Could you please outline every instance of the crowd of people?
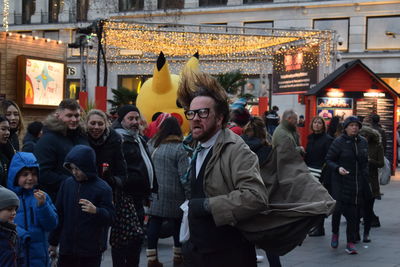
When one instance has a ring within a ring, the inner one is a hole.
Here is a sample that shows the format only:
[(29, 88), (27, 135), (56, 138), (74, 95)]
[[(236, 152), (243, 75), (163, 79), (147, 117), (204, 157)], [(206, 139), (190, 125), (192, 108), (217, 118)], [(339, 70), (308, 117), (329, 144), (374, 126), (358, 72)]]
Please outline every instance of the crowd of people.
[[(363, 242), (372, 242), (369, 234), (371, 226), (380, 222), (373, 209), (374, 200), (381, 197), (378, 179), (378, 168), (382, 167), (385, 148), (384, 134), (379, 127), (379, 116), (374, 114), (362, 123), (356, 116), (350, 116), (344, 120), (333, 118), (328, 128), (323, 117), (312, 118), (306, 148), (301, 145), (297, 127), (305, 127), (304, 116), (300, 122), (296, 112), (287, 109), (280, 117), (276, 106), (263, 117), (251, 116), (244, 103), (230, 110), (226, 93), (211, 75), (200, 73), (183, 74), (177, 100), (185, 109), (185, 115), (191, 126), (191, 133), (185, 137), (180, 127), (182, 120), (170, 114), (157, 112), (147, 128), (139, 109), (133, 105), (124, 105), (117, 110), (118, 118), (113, 121), (102, 110), (92, 109), (86, 115), (75, 100), (66, 99), (42, 122), (34, 121), (25, 128), (22, 114), (16, 102), (5, 100), (1, 103), (0, 128), (0, 266), (49, 266), (57, 261), (57, 266), (100, 266), (108, 242), (111, 247), (112, 262), (115, 267), (133, 267), (139, 265), (141, 250), (146, 240), (147, 267), (163, 267), (158, 258), (158, 240), (165, 236), (165, 224), (171, 229), (168, 235), (173, 237), (172, 257), (174, 266), (257, 266), (257, 258), (254, 244), (245, 238), (237, 225), (262, 212), (268, 207), (269, 196), (262, 170), (266, 167), (273, 151), (284, 144), (303, 158), (314, 178), (327, 189), (337, 202), (332, 217), (332, 249), (339, 246), (339, 226), (341, 214), (346, 218), (347, 253), (357, 254), (355, 244), (360, 241), (360, 219), (364, 222)], [(266, 253), (270, 266), (281, 267), (279, 255), (267, 249)], [(323, 217), (309, 232), (310, 236), (325, 235)], [(189, 234), (183, 237), (181, 229), (188, 229)]]

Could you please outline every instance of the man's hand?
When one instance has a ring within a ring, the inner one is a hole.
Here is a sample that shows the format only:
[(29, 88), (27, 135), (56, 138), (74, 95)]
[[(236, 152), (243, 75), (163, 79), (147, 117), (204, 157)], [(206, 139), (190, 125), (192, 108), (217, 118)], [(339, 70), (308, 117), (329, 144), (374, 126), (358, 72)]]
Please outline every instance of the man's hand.
[(81, 204), (82, 211), (93, 214), (96, 214), (97, 210), (96, 206), (92, 204), (89, 200), (85, 199), (80, 199), (79, 202), (79, 204)]
[(54, 246), (50, 245), (48, 249), (49, 254), (50, 258), (56, 258), (58, 256), (57, 247), (58, 246)]
[(338, 172), (340, 173), (338, 174), (345, 175), (349, 174), (349, 171), (348, 171), (342, 167), (339, 167)]
[(46, 199), (46, 195), (43, 191), (39, 190), (35, 190), (34, 193), (34, 197), (36, 198), (38, 206), (41, 206), (45, 204)]

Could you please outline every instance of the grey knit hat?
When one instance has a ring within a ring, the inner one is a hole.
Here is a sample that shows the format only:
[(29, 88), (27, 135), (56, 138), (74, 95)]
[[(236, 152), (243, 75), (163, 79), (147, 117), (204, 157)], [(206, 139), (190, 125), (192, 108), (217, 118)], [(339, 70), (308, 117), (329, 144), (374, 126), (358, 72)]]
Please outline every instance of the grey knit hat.
[(19, 207), (20, 202), (18, 196), (12, 191), (4, 187), (0, 186), (0, 210), (2, 210), (11, 207), (15, 207), (13, 206)]

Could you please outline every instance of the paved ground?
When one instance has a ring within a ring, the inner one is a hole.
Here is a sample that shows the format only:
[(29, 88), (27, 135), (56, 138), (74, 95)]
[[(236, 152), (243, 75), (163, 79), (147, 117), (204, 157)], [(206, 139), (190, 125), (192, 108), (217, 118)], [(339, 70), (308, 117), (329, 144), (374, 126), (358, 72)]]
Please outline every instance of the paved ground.
[[(389, 185), (380, 187), (384, 195), (380, 201), (376, 201), (375, 208), (375, 212), (380, 217), (382, 228), (371, 228), (371, 243), (363, 243), (357, 244), (359, 255), (347, 255), (344, 250), (345, 248), (345, 230), (346, 226), (343, 217), (340, 229), (340, 240), (339, 247), (335, 249), (330, 248), (330, 225), (332, 219), (328, 218), (325, 223), (325, 228), (327, 235), (323, 237), (308, 237), (301, 246), (281, 258), (283, 267), (298, 266), (304, 266), (308, 267), (321, 266), (352, 267), (360, 266), (361, 267), (400, 267), (400, 172), (399, 170)], [(167, 267), (172, 266), (172, 239), (165, 239), (160, 241), (159, 248), (159, 257), (161, 262)], [(102, 267), (112, 267), (110, 252), (106, 250)], [(145, 249), (143, 247), (140, 266), (147, 267), (147, 262), (145, 254)], [(266, 259), (257, 266), (269, 266)], [(266, 255), (260, 250), (257, 254)]]

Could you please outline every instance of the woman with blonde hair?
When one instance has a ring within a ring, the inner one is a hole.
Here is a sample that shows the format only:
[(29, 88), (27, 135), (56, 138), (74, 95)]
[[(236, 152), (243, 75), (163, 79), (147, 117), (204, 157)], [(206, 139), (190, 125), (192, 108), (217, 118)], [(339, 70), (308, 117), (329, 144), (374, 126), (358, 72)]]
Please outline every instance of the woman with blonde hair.
[(115, 130), (110, 127), (110, 123), (106, 114), (102, 110), (92, 109), (86, 114), (86, 125), (89, 143), (95, 152), (99, 176), (107, 182), (113, 190), (114, 199), (114, 203), (116, 210), (116, 218), (111, 228), (110, 237), (111, 252), (113, 265), (118, 267), (133, 266), (138, 266), (140, 255), (140, 249), (144, 233), (135, 209), (133, 198), (124, 192), (127, 174), (125, 161), (122, 148), (122, 138)]

